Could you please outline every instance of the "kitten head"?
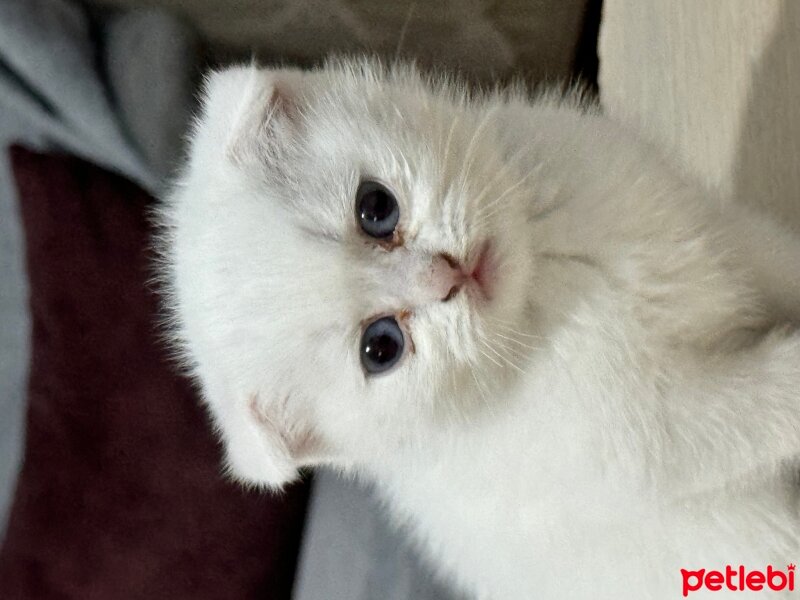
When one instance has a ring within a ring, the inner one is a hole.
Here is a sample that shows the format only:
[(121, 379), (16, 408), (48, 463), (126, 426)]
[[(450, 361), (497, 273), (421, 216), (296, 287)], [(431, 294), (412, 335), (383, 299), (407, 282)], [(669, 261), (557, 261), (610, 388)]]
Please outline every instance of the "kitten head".
[(515, 381), (515, 356), (520, 349), (503, 341), (524, 317), (528, 276), (522, 174), (514, 169), (496, 135), (501, 98), (471, 98), (457, 85), (430, 81), (411, 68), (342, 62), (312, 72), (234, 68), (211, 74), (206, 83), (203, 108), (194, 129), (188, 166), (162, 211), (164, 262), (177, 335), (222, 435), (230, 470), (243, 480), (277, 486), (295, 477), (299, 466), (324, 462), (345, 466), (386, 459), (413, 447), (438, 428), (475, 417)]

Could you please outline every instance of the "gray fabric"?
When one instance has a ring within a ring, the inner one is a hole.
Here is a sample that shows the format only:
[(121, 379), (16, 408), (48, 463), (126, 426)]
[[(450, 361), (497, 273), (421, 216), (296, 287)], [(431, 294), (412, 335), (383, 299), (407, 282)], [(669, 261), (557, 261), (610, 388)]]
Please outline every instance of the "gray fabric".
[[(160, 189), (162, 177), (173, 164), (191, 102), (191, 78), (196, 69), (195, 36), (169, 15), (153, 12), (131, 15), (107, 14), (101, 22), (93, 21), (81, 6), (64, 0), (0, 0), (0, 539), (5, 529), (7, 513), (20, 463), (24, 433), (25, 380), (29, 355), (30, 320), (27, 310), (27, 288), (24, 265), (24, 245), (19, 220), (16, 196), (5, 147), (16, 141), (35, 147), (65, 150), (123, 174), (154, 193)], [(132, 77), (141, 77), (138, 87)], [(142, 115), (151, 115), (145, 124)]]
[(198, 72), (199, 42), (183, 23), (158, 11), (133, 11), (121, 13), (108, 20), (104, 30), (105, 52), (108, 77), (115, 96), (119, 116), (132, 140), (159, 181), (163, 182), (173, 175), (181, 157), (186, 127), (193, 109), (194, 79)]
[(155, 186), (154, 176), (123, 134), (101, 75), (97, 70), (96, 52), (89, 20), (81, 8), (64, 0), (3, 0), (0, 4), (0, 58), (6, 67), (0, 79), (0, 96), (6, 119), (24, 115), (44, 137), (70, 151), (88, 158), (98, 164), (129, 175), (133, 179), (150, 188)]
[[(20, 463), (24, 431), (23, 427), (24, 393), (29, 351), (30, 326), (27, 308), (27, 283), (24, 270), (23, 237), (18, 216), (18, 208), (11, 184), (7, 155), (4, 151), (0, 157), (0, 485), (0, 540), (2, 539), (15, 479)], [(0, 143), (17, 134), (0, 112)]]
[(356, 482), (338, 477), (335, 473), (320, 468), (316, 475), (294, 594), (295, 600), (458, 600), (462, 597), (448, 590), (446, 585), (433, 576), (404, 535), (389, 523), (386, 512), (373, 492)]

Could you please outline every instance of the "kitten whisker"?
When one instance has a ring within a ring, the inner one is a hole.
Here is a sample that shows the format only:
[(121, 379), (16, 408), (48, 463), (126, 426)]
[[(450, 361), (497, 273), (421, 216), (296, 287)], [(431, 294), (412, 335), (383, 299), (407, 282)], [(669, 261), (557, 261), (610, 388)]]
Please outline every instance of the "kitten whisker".
[[(503, 368), (503, 364), (502, 364), (482, 350), (478, 349), (481, 354), (500, 368)], [(483, 340), (480, 341), (483, 343), (488, 347), (490, 347), (488, 345), (484, 343)]]
[(451, 412), (457, 414), (459, 413), (458, 407), (459, 408), (457, 399), (458, 383), (456, 376), (456, 365), (454, 364), (450, 369), (450, 375), (452, 388), (452, 392), (450, 395), (450, 399), (448, 403), (451, 407)]
[(527, 349), (534, 351), (539, 349), (539, 348), (523, 342), (513, 337), (507, 336), (502, 334), (498, 332), (495, 332), (495, 335), (499, 337), (512, 342)]
[(497, 317), (484, 317), (486, 320), (496, 324), (496, 325), (514, 333), (521, 335), (523, 337), (531, 338), (540, 340), (545, 338), (543, 336), (532, 333), (528, 333), (520, 330), (513, 326), (515, 324), (511, 321), (506, 321), (502, 319), (498, 319)]
[(490, 109), (486, 110), (483, 117), (475, 129), (464, 153), (463, 160), (461, 187), (462, 195), (469, 197), (465, 188), (467, 181), (471, 178), (472, 170), (475, 160), (477, 147), (477, 142), (486, 127), (490, 122), (498, 107), (492, 106)]
[(492, 106), (490, 109), (486, 110), (482, 119), (474, 131), (466, 150), (464, 154), (464, 164), (465, 162), (464, 172), (466, 176), (464, 179), (468, 179), (474, 160), (474, 152), (477, 147), (476, 143), (486, 126), (487, 126), (497, 110), (497, 106)]
[(493, 407), (489, 401), (488, 396), (484, 387), (475, 373), (475, 368), (474, 364), (470, 361), (470, 365), (469, 372), (475, 382), (482, 399), (485, 405), (490, 412), (493, 412)]
[[(483, 338), (479, 338), (479, 341), (487, 348), (496, 355), (502, 360), (509, 366), (513, 367), (521, 373), (524, 373), (523, 369), (520, 368), (517, 364), (513, 362), (507, 357), (501, 354), (490, 344)], [(497, 365), (500, 366), (502, 369), (502, 365)], [(496, 363), (496, 361), (492, 361)]]
[(493, 177), (490, 180), (477, 196), (472, 200), (472, 204), (480, 211), (480, 204), (484, 198), (497, 182), (506, 176), (516, 165), (519, 158), (526, 152), (528, 152), (528, 148), (523, 147), (512, 156), (505, 160), (503, 168)]
[(492, 317), (486, 317), (486, 319), (493, 322), (497, 326), (507, 331), (512, 333), (526, 338), (535, 339), (544, 339), (544, 337), (539, 335), (534, 334), (526, 333), (515, 328), (511, 326), (512, 324), (511, 322), (505, 321)]
[[(503, 207), (497, 205), (502, 201), (512, 192), (521, 186), (524, 185), (531, 176), (539, 171), (536, 169), (532, 169), (514, 184), (506, 188), (504, 192), (497, 197), (485, 207), (479, 211), (476, 217), (477, 222), (483, 223), (494, 214)], [(493, 208), (495, 210), (489, 210)]]
[(496, 338), (491, 339), (496, 343), (498, 348), (502, 350), (509, 355), (508, 358), (512, 356), (518, 360), (524, 365), (529, 359), (529, 355), (523, 354), (523, 351), (509, 346), (505, 344), (500, 340)]
[[(441, 157), (441, 161), (443, 165), (444, 171), (442, 175), (442, 184), (447, 180), (447, 173), (449, 162), (451, 145), (453, 136), (460, 119), (460, 113), (456, 113), (453, 118), (451, 124), (446, 140), (444, 150)], [(444, 197), (444, 188), (441, 191), (441, 196)]]
[(395, 65), (399, 64), (400, 53), (410, 24), (412, 19), (413, 13), (416, 7), (416, 1), (409, 6), (409, 9), (399, 35), (398, 42), (395, 51), (393, 61)]

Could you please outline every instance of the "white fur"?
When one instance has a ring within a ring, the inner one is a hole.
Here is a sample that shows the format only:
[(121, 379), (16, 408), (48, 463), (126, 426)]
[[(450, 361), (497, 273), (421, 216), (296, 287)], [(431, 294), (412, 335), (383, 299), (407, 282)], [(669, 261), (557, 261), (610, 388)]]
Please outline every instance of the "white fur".
[[(777, 324), (800, 317), (800, 242), (768, 219), (710, 198), (619, 125), (574, 101), (530, 100), (517, 91), (470, 95), (457, 83), (423, 77), (410, 67), (385, 68), (373, 62), (334, 62), (314, 72), (236, 68), (211, 74), (192, 139), (189, 164), (162, 211), (164, 266), (176, 335), (225, 443), (230, 471), (242, 480), (277, 488), (296, 477), (299, 466), (327, 463), (376, 481), (399, 521), (407, 523), (440, 571), (477, 598), (491, 600), (583, 598), (676, 598), (682, 593), (679, 569), (781, 566), (800, 560), (800, 528), (794, 470), (800, 446), (800, 335)], [(500, 261), (495, 296), (486, 306), (473, 303), (464, 293), (443, 304), (426, 292), (425, 276), (439, 251), (466, 261), (486, 239), (491, 239)], [(360, 234), (354, 214), (354, 193), (361, 177), (377, 178), (396, 192), (405, 245), (388, 252)], [(414, 348), (390, 374), (366, 378), (358, 360), (362, 322), (379, 314), (403, 312)]]

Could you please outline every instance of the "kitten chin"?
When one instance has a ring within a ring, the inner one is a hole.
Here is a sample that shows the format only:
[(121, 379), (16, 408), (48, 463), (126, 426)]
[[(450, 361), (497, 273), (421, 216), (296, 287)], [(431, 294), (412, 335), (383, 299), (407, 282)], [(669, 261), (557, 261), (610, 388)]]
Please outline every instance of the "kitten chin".
[(789, 471), (800, 450), (800, 337), (782, 324), (800, 317), (800, 241), (765, 216), (717, 201), (686, 178), (652, 148), (574, 96), (529, 98), (522, 90), (470, 93), (453, 79), (424, 76), (408, 65), (383, 66), (374, 61), (331, 61), (316, 71), (233, 68), (209, 74), (184, 170), (160, 211), (159, 262), (173, 338), (186, 369), (196, 378), (224, 443), (231, 475), (249, 483), (276, 489), (296, 478), (301, 465), (330, 464), (374, 480), (397, 515), (410, 522), (422, 548), (443, 573), (476, 598), (674, 598), (681, 588), (680, 569), (781, 565), (800, 551), (795, 488)]

